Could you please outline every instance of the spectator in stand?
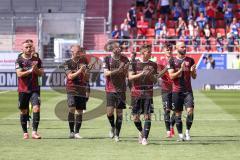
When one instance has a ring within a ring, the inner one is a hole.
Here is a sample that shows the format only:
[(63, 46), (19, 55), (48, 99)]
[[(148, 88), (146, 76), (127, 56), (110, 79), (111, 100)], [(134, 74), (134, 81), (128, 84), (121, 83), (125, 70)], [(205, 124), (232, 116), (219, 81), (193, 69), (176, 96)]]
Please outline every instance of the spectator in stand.
[[(190, 40), (193, 36), (194, 34), (194, 21), (191, 19), (190, 18), (188, 26), (189, 36)], [(196, 25), (197, 25), (197, 24), (196, 23)]]
[(235, 17), (234, 16), (232, 23), (230, 25), (230, 31), (231, 33), (234, 37), (236, 39), (240, 38), (238, 35), (238, 34), (240, 27), (240, 23), (237, 22), (237, 18)]
[(204, 33), (206, 41), (206, 47), (205, 47), (207, 51), (210, 51), (211, 49), (210, 39), (211, 37), (211, 32), (208, 24), (206, 24), (204, 28)]
[(150, 28), (152, 24), (152, 20), (154, 12), (152, 4), (150, 2), (146, 4), (148, 5), (147, 6), (144, 10), (145, 20), (148, 21), (149, 26)]
[(224, 39), (222, 35), (220, 34), (222, 33), (217, 33), (217, 39), (216, 37), (217, 45), (216, 43), (217, 49), (218, 52), (223, 52)]
[(228, 33), (227, 34), (227, 48), (228, 52), (233, 52), (234, 50), (234, 43), (235, 45), (234, 41), (235, 42), (233, 34), (230, 32)]
[(204, 0), (199, 0), (199, 5), (198, 10), (200, 14), (202, 12), (205, 16), (206, 14), (206, 8)]
[(197, 0), (193, 0), (193, 10), (194, 20), (197, 16), (199, 5), (199, 1)]
[(144, 20), (144, 16), (141, 16), (140, 19), (141, 20), (137, 22), (137, 27), (138, 31), (137, 36), (138, 39), (145, 38), (146, 38), (147, 31), (148, 27), (148, 22)]
[(180, 7), (178, 2), (175, 2), (175, 4), (173, 8), (172, 7), (172, 11), (173, 19), (176, 21), (178, 21), (178, 18), (182, 16), (182, 8)]
[(210, 22), (211, 28), (216, 28), (216, 19), (215, 21), (216, 17), (217, 7), (215, 2), (213, 1), (215, 0), (210, 0), (210, 1), (207, 5), (206, 9), (206, 13), (208, 20), (209, 24)]
[(132, 38), (135, 38), (136, 32), (137, 21), (136, 17), (137, 19), (136, 14), (136, 9), (135, 4), (132, 4), (130, 9), (127, 14), (127, 19), (130, 26), (131, 26), (131, 30), (130, 30)]
[(183, 30), (184, 32), (187, 28), (187, 26), (185, 22), (182, 18), (183, 17), (179, 17), (178, 19), (176, 31), (178, 35), (178, 37), (180, 37), (182, 33)]
[(206, 65), (206, 69), (215, 69), (215, 60), (213, 59), (212, 54), (209, 54), (207, 57)]
[(195, 22), (194, 27), (194, 29), (192, 41), (194, 42), (192, 42), (194, 49), (194, 51), (199, 51), (200, 43), (200, 39), (199, 28), (197, 24)]
[(225, 12), (224, 15), (224, 20), (227, 27), (229, 28), (231, 23), (232, 23), (233, 18), (234, 16), (233, 15), (232, 8), (228, 7)]
[(163, 27), (167, 25), (163, 22), (161, 16), (158, 20), (158, 21), (155, 25), (155, 40), (156, 38), (155, 44), (157, 44), (157, 40), (160, 39), (161, 39), (161, 34), (163, 30)]
[(166, 24), (164, 27), (163, 25), (163, 29), (160, 35), (160, 38), (163, 39), (167, 39), (169, 34), (167, 30)]
[[(189, 38), (186, 34), (186, 30), (181, 30), (181, 36), (179, 37), (179, 41), (185, 42), (184, 43), (185, 45), (188, 45), (189, 39)], [(187, 46), (187, 47), (188, 47), (189, 46)]]
[(227, 0), (228, 1), (225, 1), (223, 9), (224, 12), (226, 12), (228, 8), (234, 9), (233, 8), (233, 4), (231, 3)]
[(238, 55), (240, 54), (236, 55), (236, 59), (233, 60), (232, 65), (232, 69), (240, 69), (240, 55)]
[[(130, 32), (131, 26), (129, 24), (127, 19), (124, 19), (124, 22), (122, 23), (120, 28), (121, 32), (121, 39), (130, 39)], [(128, 45), (129, 44), (128, 41), (124, 41), (120, 44), (123, 45)]]
[(117, 25), (114, 25), (114, 29), (111, 34), (113, 40), (114, 39), (119, 39), (121, 35), (121, 33)]
[(202, 31), (207, 23), (208, 22), (206, 17), (205, 17), (203, 12), (200, 12), (199, 18), (198, 16), (196, 20), (196, 21), (199, 27), (200, 31)]
[(157, 9), (160, 10), (160, 14), (165, 18), (165, 24), (168, 20), (168, 16), (170, 13), (170, 4), (169, 0), (159, 0)]
[(194, 13), (192, 5), (190, 5), (189, 8), (187, 19), (187, 20), (194, 19), (195, 19)]
[(186, 22), (188, 19), (189, 11), (191, 3), (191, 1), (189, 0), (182, 0), (182, 8), (183, 14), (183, 18)]
[(223, 13), (224, 12), (223, 8), (224, 9), (225, 0), (218, 0), (217, 7), (218, 11)]

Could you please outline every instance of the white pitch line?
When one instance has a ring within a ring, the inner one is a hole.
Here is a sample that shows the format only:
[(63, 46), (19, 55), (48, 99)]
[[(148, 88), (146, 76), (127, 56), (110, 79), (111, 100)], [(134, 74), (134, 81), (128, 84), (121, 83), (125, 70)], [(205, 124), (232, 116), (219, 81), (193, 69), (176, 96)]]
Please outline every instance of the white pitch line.
[(0, 91), (0, 94), (3, 94), (8, 92), (10, 91)]

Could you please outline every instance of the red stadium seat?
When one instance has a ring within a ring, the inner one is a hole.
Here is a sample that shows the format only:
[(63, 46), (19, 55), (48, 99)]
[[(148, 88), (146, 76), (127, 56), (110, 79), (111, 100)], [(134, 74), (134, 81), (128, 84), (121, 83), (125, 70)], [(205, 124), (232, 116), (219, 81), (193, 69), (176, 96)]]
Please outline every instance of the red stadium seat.
[(168, 20), (167, 23), (167, 28), (175, 28), (175, 21), (171, 20)]
[(222, 19), (220, 20), (224, 19), (224, 14), (219, 12), (216, 14), (216, 19)]
[(239, 11), (236, 15), (236, 17), (239, 21), (240, 19), (240, 13)]
[(225, 24), (224, 20), (217, 20), (216, 23), (216, 28), (225, 28), (226, 25)]
[(225, 36), (226, 34), (225, 29), (223, 28), (217, 28), (216, 31), (216, 33), (221, 33), (221, 36)]
[(169, 28), (167, 29), (168, 35), (168, 36), (173, 37), (171, 36), (176, 36), (176, 34), (175, 29), (171, 28)]
[(147, 29), (147, 31), (146, 36), (149, 37), (155, 37), (155, 30), (152, 28), (151, 28)]

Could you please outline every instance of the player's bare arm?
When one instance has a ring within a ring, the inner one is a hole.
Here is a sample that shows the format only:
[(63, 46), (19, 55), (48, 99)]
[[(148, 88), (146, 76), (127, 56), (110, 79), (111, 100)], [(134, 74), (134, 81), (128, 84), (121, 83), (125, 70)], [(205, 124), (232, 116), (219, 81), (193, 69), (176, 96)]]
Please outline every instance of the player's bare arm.
[(67, 74), (69, 75), (67, 75), (69, 79), (74, 79), (82, 73), (84, 73), (86, 69), (86, 66), (84, 65), (82, 65), (79, 70), (76, 71), (78, 72), (73, 73), (71, 72)]
[(196, 70), (196, 64), (195, 64), (191, 67), (190, 72), (191, 70), (191, 77), (194, 79), (196, 79), (197, 75)]
[(181, 68), (175, 72), (174, 73), (174, 69), (170, 69), (168, 70), (170, 78), (173, 79), (178, 78), (182, 73), (185, 69), (185, 65), (184, 61), (181, 65)]
[(43, 76), (44, 72), (44, 69), (43, 68), (39, 68), (38, 69), (37, 64), (34, 64), (32, 68), (32, 70), (35, 74), (39, 76)]
[(20, 70), (22, 69), (17, 69), (16, 72), (18, 77), (25, 77), (31, 74), (32, 73), (32, 69), (25, 71)]
[(141, 78), (144, 74), (144, 72), (141, 72), (137, 74), (133, 74), (135, 73), (132, 71), (130, 71), (128, 75), (128, 77), (130, 81)]

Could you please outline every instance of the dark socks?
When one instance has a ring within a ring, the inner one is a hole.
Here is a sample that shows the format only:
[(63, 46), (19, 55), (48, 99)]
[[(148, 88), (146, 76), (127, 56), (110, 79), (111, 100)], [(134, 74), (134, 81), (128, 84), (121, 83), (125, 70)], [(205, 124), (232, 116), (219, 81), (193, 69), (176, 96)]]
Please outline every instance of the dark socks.
[(119, 136), (122, 124), (122, 116), (117, 116), (116, 123), (115, 122), (116, 126), (116, 136)]
[(178, 115), (175, 116), (176, 126), (179, 134), (182, 134), (182, 122), (181, 115), (176, 116)]
[(151, 120), (145, 120), (144, 127), (144, 138), (146, 138), (147, 139), (150, 131), (151, 125)]
[(165, 126), (167, 131), (170, 131), (170, 111), (165, 110), (164, 115)]
[(110, 116), (107, 116), (110, 124), (113, 129), (115, 127), (114, 120), (114, 115)]
[(175, 112), (173, 112), (171, 118), (170, 122), (172, 129), (174, 127), (175, 123)]
[(193, 122), (193, 118), (194, 118), (193, 114), (188, 114), (186, 120), (186, 126), (187, 130), (190, 130), (191, 127)]
[(69, 112), (68, 116), (68, 120), (69, 124), (70, 132), (74, 132), (74, 124), (75, 120), (74, 113)]
[[(33, 124), (32, 122), (33, 131), (37, 131), (40, 120), (40, 112), (33, 112)], [(28, 116), (29, 118), (29, 115)]]
[(24, 133), (27, 133), (27, 126), (28, 114), (20, 114), (20, 122)]
[(80, 127), (81, 129), (82, 119), (82, 115), (81, 114), (77, 114), (76, 118), (75, 129), (75, 133), (79, 133)]
[(139, 131), (139, 132), (143, 132), (141, 131), (143, 130), (141, 121), (138, 121), (134, 122), (134, 123), (136, 127)]

